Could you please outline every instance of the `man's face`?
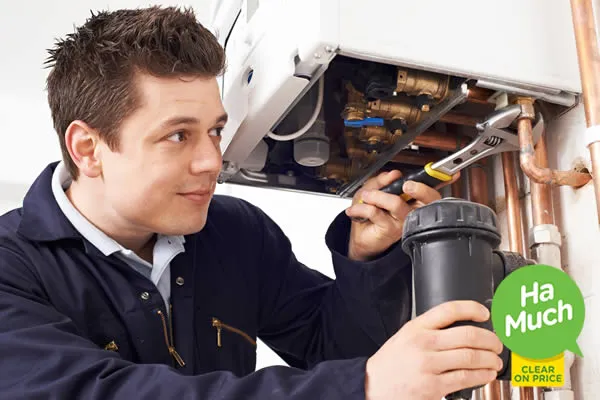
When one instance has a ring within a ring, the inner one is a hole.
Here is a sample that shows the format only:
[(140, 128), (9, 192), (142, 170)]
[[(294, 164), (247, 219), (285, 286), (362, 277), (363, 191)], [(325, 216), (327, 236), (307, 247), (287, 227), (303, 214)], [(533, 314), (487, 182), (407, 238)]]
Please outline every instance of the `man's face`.
[(222, 162), (220, 147), (220, 131), (225, 123), (226, 116), (220, 98), (218, 86), (215, 78), (160, 78), (139, 74), (136, 83), (137, 92), (141, 101), (140, 107), (124, 121), (120, 129), (118, 151), (113, 152), (102, 142), (100, 149), (105, 195), (111, 213), (133, 229), (168, 235), (183, 235), (197, 232), (204, 227), (208, 210)]

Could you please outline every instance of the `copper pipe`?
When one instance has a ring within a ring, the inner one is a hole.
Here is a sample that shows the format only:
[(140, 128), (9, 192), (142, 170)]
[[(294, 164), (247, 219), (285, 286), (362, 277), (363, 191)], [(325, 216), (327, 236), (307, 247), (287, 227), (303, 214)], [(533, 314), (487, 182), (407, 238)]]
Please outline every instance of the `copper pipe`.
[[(512, 395), (510, 381), (495, 381), (499, 384), (500, 388), (501, 400), (511, 400)], [(542, 398), (537, 399), (542, 400)]]
[(520, 387), (519, 390), (519, 399), (522, 400), (535, 400), (534, 389), (533, 387)]
[[(516, 164), (513, 152), (503, 152), (502, 158), (504, 181), (507, 210), (508, 228), (509, 250), (513, 252), (517, 252), (526, 255), (523, 245), (522, 227), (521, 210), (517, 183), (516, 174)], [(523, 387), (519, 391), (521, 400), (534, 400), (533, 393), (533, 388)]]
[(574, 28), (581, 80), (587, 126), (594, 126), (600, 124), (600, 54), (593, 10), (593, 0), (571, 0), (572, 16)]
[(491, 382), (483, 387), (479, 389), (477, 389), (477, 393), (474, 393), (472, 397), (473, 399), (490, 400), (502, 400), (502, 391), (501, 382), (496, 380)]
[[(475, 400), (511, 400), (512, 395), (511, 390), (510, 382), (502, 380), (496, 380), (483, 387), (476, 390), (473, 394), (472, 399)], [(542, 400), (541, 396), (536, 400)]]
[[(470, 193), (470, 200), (479, 204), (488, 205), (488, 185), (487, 176), (484, 169), (486, 160), (485, 159), (473, 165), (468, 170), (470, 185), (469, 189)], [(493, 381), (481, 388), (479, 393), (482, 400), (502, 400), (502, 386), (500, 381)]]
[(462, 198), (463, 197), (462, 190), (462, 181), (460, 178), (451, 184), (451, 193), (452, 197), (458, 198)]
[[(456, 151), (468, 143), (471, 139), (467, 137), (459, 136), (449, 133), (442, 133), (434, 131), (426, 131), (414, 139), (413, 144), (422, 147), (446, 151)], [(362, 128), (359, 135), (360, 140), (367, 141), (377, 138), (383, 142), (389, 142), (394, 140), (395, 137), (400, 138), (402, 135), (393, 135), (385, 126), (368, 126)]]
[(470, 178), (470, 187), (471, 201), (482, 204), (487, 206), (489, 205), (488, 184), (487, 175), (485, 169), (485, 160), (482, 160), (477, 163), (473, 164), (468, 171)]
[[(488, 185), (487, 176), (484, 168), (486, 160), (484, 159), (473, 165), (468, 170), (470, 185), (469, 184), (470, 200), (471, 201), (488, 206)], [(502, 400), (502, 383), (499, 381), (493, 381), (479, 389), (479, 397), (483, 400)]]
[(447, 123), (455, 124), (459, 125), (474, 126), (479, 122), (477, 118), (467, 115), (455, 113), (445, 113), (439, 120), (439, 121)]
[[(595, 25), (595, 20), (592, 0), (571, 0), (572, 16), (577, 50), (585, 113), (587, 127), (594, 127), (600, 124), (600, 52), (598, 46), (598, 38)], [(600, 142), (596, 141), (588, 145), (592, 164), (591, 168), (594, 175), (594, 185), (597, 210), (597, 217), (600, 224)]]
[(508, 222), (508, 228), (509, 250), (514, 252), (518, 252), (524, 254), (522, 230), (521, 211), (517, 184), (514, 154), (511, 152), (503, 152), (502, 158), (507, 214)]
[(424, 166), (428, 163), (438, 161), (439, 157), (434, 155), (418, 154), (412, 154), (404, 152), (401, 152), (392, 158), (392, 162), (413, 165)]
[(496, 93), (492, 90), (487, 89), (474, 86), (468, 89), (467, 97), (467, 101), (473, 103), (491, 105), (493, 104), (487, 101), (492, 96)]
[(560, 171), (547, 168), (543, 168), (536, 165), (534, 157), (534, 148), (532, 134), (532, 124), (530, 118), (521, 118), (518, 122), (518, 132), (520, 147), (520, 161), (521, 167), (525, 174), (533, 181), (538, 183), (556, 185), (566, 185), (576, 187), (581, 187), (590, 181), (592, 177), (588, 174), (574, 171)]
[[(551, 187), (550, 185), (531, 182), (532, 205), (533, 221), (533, 226), (544, 224), (554, 224), (551, 194)], [(535, 162), (540, 168), (548, 168), (547, 150), (546, 145), (545, 135), (542, 135), (537, 143), (535, 151)]]
[(418, 146), (447, 151), (455, 151), (459, 149), (471, 140), (467, 138), (462, 138), (452, 134), (446, 134), (433, 131), (427, 131), (416, 137), (413, 143)]

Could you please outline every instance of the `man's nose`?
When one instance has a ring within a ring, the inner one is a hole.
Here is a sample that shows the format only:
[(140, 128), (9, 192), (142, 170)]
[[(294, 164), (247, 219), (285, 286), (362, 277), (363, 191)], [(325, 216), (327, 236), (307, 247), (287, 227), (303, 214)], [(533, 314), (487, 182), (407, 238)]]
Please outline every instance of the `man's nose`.
[(201, 139), (194, 150), (193, 158), (191, 164), (191, 173), (194, 174), (210, 173), (214, 174), (218, 174), (222, 166), (222, 156), (220, 146), (209, 137)]

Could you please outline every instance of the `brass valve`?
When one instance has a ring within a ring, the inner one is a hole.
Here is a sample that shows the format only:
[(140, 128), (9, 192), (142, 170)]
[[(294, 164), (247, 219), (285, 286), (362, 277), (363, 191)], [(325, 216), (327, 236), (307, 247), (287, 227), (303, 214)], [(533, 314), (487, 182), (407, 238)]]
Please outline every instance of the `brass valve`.
[(351, 121), (363, 120), (367, 111), (367, 104), (362, 93), (355, 89), (351, 83), (346, 84), (347, 96), (347, 103), (342, 113), (343, 119)]
[(402, 136), (403, 132), (400, 128), (391, 133), (386, 127), (382, 126), (368, 126), (361, 129), (358, 137), (362, 142), (377, 143), (381, 142), (386, 143), (393, 143)]
[(361, 129), (359, 134), (359, 138), (361, 141), (374, 142), (378, 141), (379, 142), (389, 142), (391, 138), (391, 134), (386, 127), (380, 126), (368, 126)]
[(447, 97), (449, 90), (449, 76), (442, 75), (425, 71), (419, 71), (399, 68), (397, 78), (397, 92), (403, 92), (410, 96), (419, 96), (424, 95), (432, 98), (438, 101), (442, 100)]
[(364, 159), (368, 155), (366, 150), (360, 146), (359, 142), (352, 134), (348, 129), (345, 134), (346, 148), (346, 153), (350, 159)]
[(359, 171), (359, 163), (354, 160), (347, 160), (336, 158), (321, 166), (319, 171), (319, 175), (324, 177), (328, 179), (336, 180), (344, 182), (348, 182), (356, 176)]
[(368, 103), (368, 112), (370, 116), (379, 117), (386, 119), (391, 119), (404, 120), (407, 125), (411, 125), (417, 122), (421, 119), (422, 113), (418, 108), (410, 104), (403, 102), (396, 102), (380, 100), (376, 100)]

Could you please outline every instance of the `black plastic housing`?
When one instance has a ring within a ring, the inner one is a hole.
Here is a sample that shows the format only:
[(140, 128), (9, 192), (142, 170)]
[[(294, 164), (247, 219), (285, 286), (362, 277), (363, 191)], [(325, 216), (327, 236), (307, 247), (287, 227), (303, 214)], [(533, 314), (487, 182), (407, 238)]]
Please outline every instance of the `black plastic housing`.
[[(447, 198), (416, 209), (407, 216), (404, 227), (402, 248), (412, 258), (415, 302), (415, 311), (417, 316), (442, 303), (457, 300), (473, 300), (485, 305), (490, 311), (494, 293), (501, 280), (507, 275), (506, 257), (496, 249), (501, 241), (496, 215), (489, 207), (460, 199)], [(499, 379), (510, 379), (509, 353), (506, 348), (501, 355), (504, 362), (504, 370), (500, 372)], [(446, 395), (446, 399), (470, 399), (475, 387)], [(482, 324), (471, 321), (459, 322), (451, 326), (466, 325), (474, 325), (493, 331), (492, 323), (490, 319)]]

